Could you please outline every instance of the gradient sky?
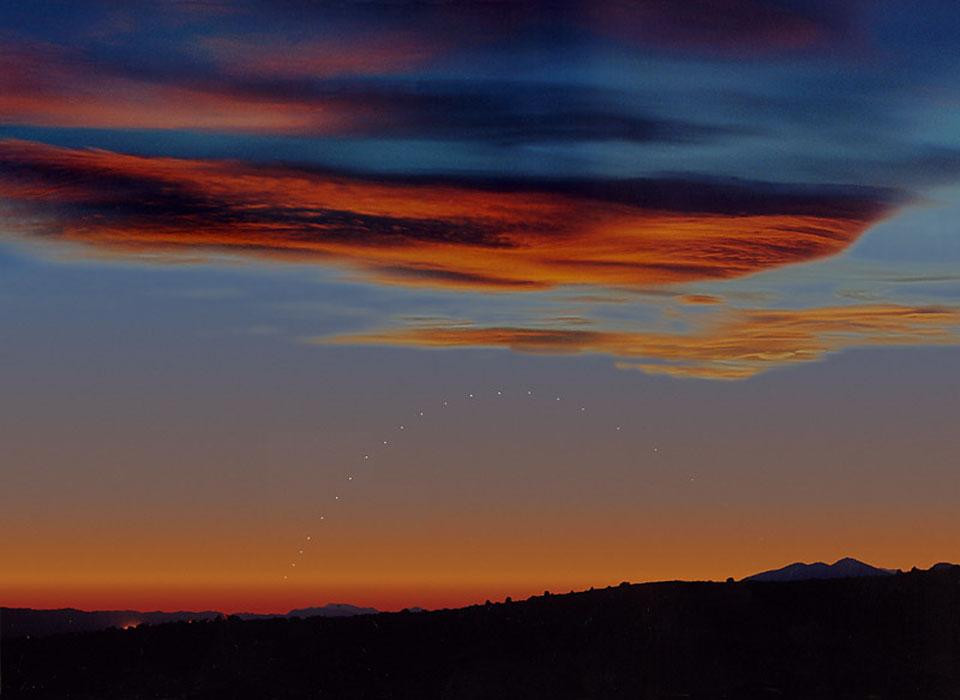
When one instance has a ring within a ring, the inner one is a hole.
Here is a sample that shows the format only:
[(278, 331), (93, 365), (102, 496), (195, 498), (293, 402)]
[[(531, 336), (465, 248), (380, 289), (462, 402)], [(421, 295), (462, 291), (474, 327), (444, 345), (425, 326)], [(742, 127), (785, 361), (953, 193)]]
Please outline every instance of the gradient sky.
[(715, 0), (612, 2), (307, 2), (272, 0), (85, 2), (0, 4), (0, 440), (0, 603), (9, 606), (273, 611), (334, 601), (394, 608), (440, 606), (642, 580), (739, 576), (787, 563), (855, 556), (881, 566), (906, 567), (959, 558), (960, 264), (960, 23), (953, 2)]

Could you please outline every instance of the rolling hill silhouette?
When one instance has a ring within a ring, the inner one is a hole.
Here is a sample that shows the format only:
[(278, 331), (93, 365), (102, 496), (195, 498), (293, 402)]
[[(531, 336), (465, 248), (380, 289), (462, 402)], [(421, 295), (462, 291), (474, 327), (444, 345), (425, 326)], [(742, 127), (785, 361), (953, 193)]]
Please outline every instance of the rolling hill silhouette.
[(4, 644), (4, 698), (103, 700), (230, 698), (240, 700), (312, 698), (418, 700), (536, 699), (793, 698), (800, 700), (845, 700), (875, 698), (931, 700), (960, 699), (960, 566), (941, 565), (931, 570), (887, 575), (784, 582), (669, 582), (619, 586), (605, 589), (421, 613), (386, 613), (339, 618), (219, 619), (17, 640)]
[[(37, 637), (74, 632), (91, 632), (113, 628), (130, 628), (142, 624), (153, 625), (166, 623), (210, 620), (227, 616), (223, 612), (213, 611), (146, 612), (133, 610), (86, 611), (71, 608), (42, 610), (27, 608), (0, 608), (0, 638)], [(261, 614), (257, 613), (240, 613), (236, 616), (245, 619), (268, 619), (278, 617), (343, 617), (378, 613), (377, 609), (338, 603), (331, 603), (323, 606), (291, 610), (286, 613)]]

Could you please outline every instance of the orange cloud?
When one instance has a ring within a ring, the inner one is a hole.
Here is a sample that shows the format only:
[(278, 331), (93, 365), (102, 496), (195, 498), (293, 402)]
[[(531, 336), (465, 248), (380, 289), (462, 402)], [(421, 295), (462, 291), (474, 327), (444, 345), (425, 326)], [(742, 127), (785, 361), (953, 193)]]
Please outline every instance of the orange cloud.
[(201, 46), (227, 74), (258, 76), (269, 78), (325, 78), (358, 75), (382, 75), (400, 72), (423, 65), (438, 53), (438, 47), (410, 34), (398, 33), (375, 33), (347, 38), (343, 37), (292, 41), (287, 37), (270, 42), (258, 37), (257, 41), (243, 40), (231, 37), (212, 37), (202, 41)]
[(413, 67), (434, 53), (434, 49), (409, 36), (384, 35), (357, 39), (295, 44), (291, 46), (209, 39), (203, 46), (218, 67), (214, 73), (199, 65), (188, 75), (173, 73), (165, 77), (99, 61), (81, 51), (50, 44), (24, 42), (6, 37), (0, 49), (0, 124), (28, 124), (37, 126), (166, 129), (188, 129), (282, 133), (337, 134), (352, 130), (358, 119), (370, 119), (373, 108), (346, 97), (333, 94), (314, 95), (296, 85), (284, 87), (284, 79), (380, 75)]
[(110, 253), (225, 251), (243, 255), (345, 265), (373, 279), (395, 283), (479, 289), (536, 290), (561, 285), (638, 286), (733, 277), (838, 253), (892, 208), (886, 193), (869, 190), (792, 190), (756, 183), (714, 185), (670, 180), (530, 182), (525, 181), (368, 178), (285, 167), (260, 167), (239, 162), (132, 156), (100, 150), (67, 149), (20, 141), (1, 141), (0, 146), (0, 198), (29, 207), (53, 221), (46, 236), (86, 244)]
[(724, 301), (718, 296), (702, 294), (688, 294), (680, 297), (680, 299), (683, 303), (693, 305), (713, 305), (720, 304)]
[(458, 326), (423, 326), (378, 332), (316, 339), (315, 343), (392, 345), (431, 348), (464, 347), (502, 347), (525, 353), (596, 353), (615, 356), (618, 368), (637, 369), (653, 374), (720, 379), (743, 379), (776, 367), (817, 360), (831, 353), (854, 347), (960, 344), (960, 307), (915, 307), (892, 305), (826, 307), (794, 310), (739, 310), (692, 333), (665, 333), (564, 329)]

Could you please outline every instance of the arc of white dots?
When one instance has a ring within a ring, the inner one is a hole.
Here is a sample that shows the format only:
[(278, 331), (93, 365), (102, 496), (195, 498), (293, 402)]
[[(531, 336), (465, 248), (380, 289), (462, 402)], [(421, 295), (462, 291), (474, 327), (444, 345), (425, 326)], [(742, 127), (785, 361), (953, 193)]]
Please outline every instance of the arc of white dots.
[[(362, 459), (366, 462), (371, 459), (371, 455), (367, 453), (362, 455)], [(353, 474), (349, 474), (345, 477), (347, 482), (351, 482), (355, 479)], [(474, 399), (476, 395), (473, 391), (466, 394), (467, 399)], [(401, 432), (406, 430), (405, 424), (398, 424), (397, 429)], [(443, 408), (449, 407), (449, 401), (444, 399), (441, 404)], [(390, 447), (390, 441), (386, 439), (381, 441), (383, 446)], [(497, 397), (503, 397), (503, 391), (499, 388), (495, 393)], [(578, 412), (582, 414), (587, 411), (586, 406), (580, 406)], [(622, 432), (623, 426), (618, 424), (614, 427), (617, 432)], [(526, 389), (526, 395), (532, 397), (534, 393), (532, 389)], [(312, 542), (312, 536), (306, 535), (304, 541), (308, 543)], [(338, 503), (341, 499), (339, 494), (334, 494), (334, 501)], [(305, 551), (302, 547), (297, 552), (298, 556), (303, 556)], [(424, 417), (425, 413), (422, 409), (418, 411), (418, 417)], [(652, 451), (658, 455), (661, 449), (655, 446)], [(554, 400), (559, 403), (562, 399), (562, 396), (557, 395)], [(325, 513), (318, 516), (320, 521), (325, 521)], [(296, 562), (291, 562), (289, 567), (296, 568)], [(288, 575), (284, 575), (282, 580), (288, 580)], [(691, 477), (690, 481), (695, 480)]]

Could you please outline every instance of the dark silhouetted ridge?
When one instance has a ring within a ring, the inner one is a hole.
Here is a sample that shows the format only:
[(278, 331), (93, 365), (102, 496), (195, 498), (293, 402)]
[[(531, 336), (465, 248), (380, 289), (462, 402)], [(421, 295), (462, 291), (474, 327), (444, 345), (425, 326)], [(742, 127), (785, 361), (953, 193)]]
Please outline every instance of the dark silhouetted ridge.
[(4, 642), (4, 700), (106, 700), (230, 698), (234, 700), (334, 699), (339, 700), (514, 700), (658, 700), (670, 698), (749, 700), (756, 697), (801, 700), (960, 700), (960, 567), (941, 565), (930, 571), (789, 582), (670, 582), (630, 585), (449, 610), (332, 617), (288, 617), (247, 621), (234, 617)]
[(284, 614), (240, 613), (234, 616), (245, 620), (259, 619), (267, 619), (279, 617), (286, 617), (290, 618), (299, 617), (304, 618), (320, 616), (325, 617), (347, 617), (361, 615), (378, 614), (378, 610), (374, 608), (357, 606), (341, 603), (331, 603), (323, 606), (294, 609)]
[[(36, 637), (75, 632), (91, 632), (112, 628), (130, 628), (141, 624), (154, 625), (173, 622), (184, 622), (210, 620), (225, 617), (224, 613), (216, 611), (147, 612), (131, 610), (87, 611), (69, 608), (40, 610), (27, 608), (0, 608), (0, 638)], [(323, 606), (297, 609), (284, 613), (240, 613), (235, 616), (244, 619), (266, 619), (278, 617), (345, 617), (379, 613), (377, 609), (340, 603), (332, 603)]]
[(892, 570), (875, 567), (848, 556), (829, 565), (820, 561), (812, 564), (802, 563), (794, 563), (779, 569), (763, 572), (746, 577), (743, 581), (759, 581), (778, 582), (799, 581), (821, 579), (835, 579), (878, 576), (887, 576), (897, 573)]

